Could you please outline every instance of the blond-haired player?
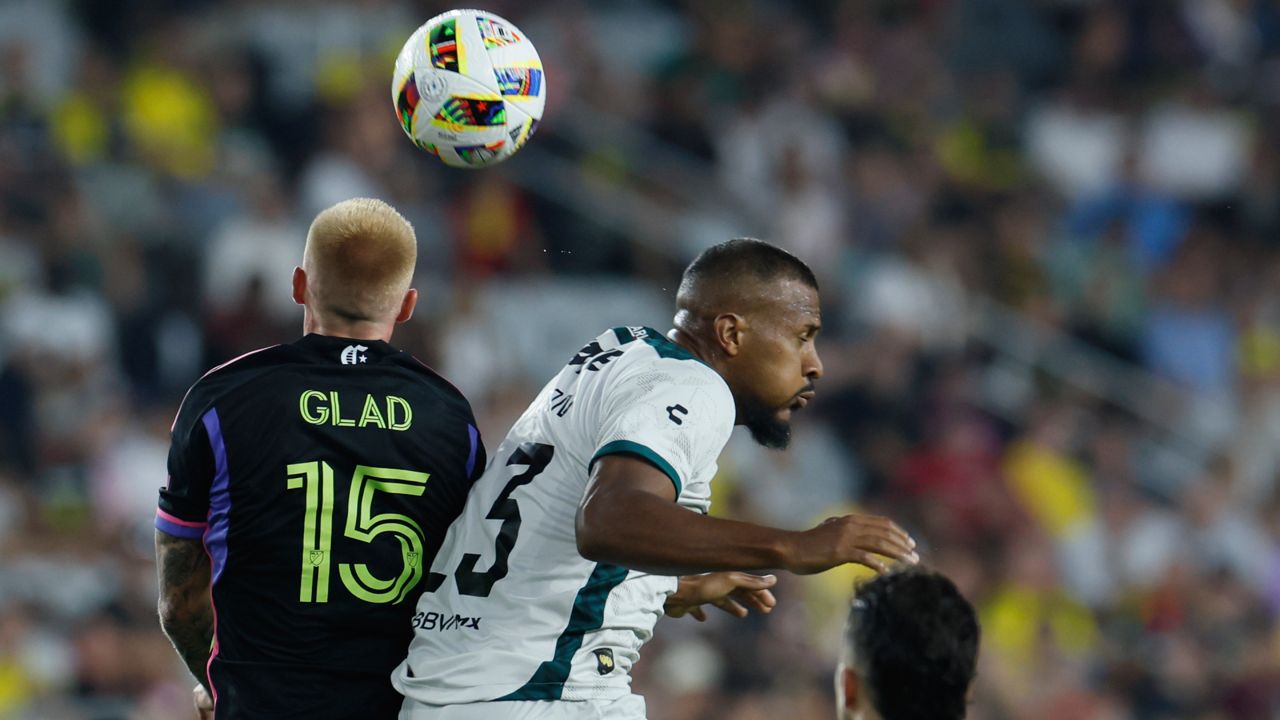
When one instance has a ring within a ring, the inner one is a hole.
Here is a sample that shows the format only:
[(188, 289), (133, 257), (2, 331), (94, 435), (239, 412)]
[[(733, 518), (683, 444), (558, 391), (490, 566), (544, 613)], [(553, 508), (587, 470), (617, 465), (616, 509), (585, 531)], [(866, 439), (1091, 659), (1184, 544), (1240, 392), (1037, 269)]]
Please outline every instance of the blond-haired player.
[(424, 576), (450, 524), (463, 507), (469, 487), (485, 466), (485, 453), (468, 402), (453, 386), (408, 354), (389, 344), (394, 328), (411, 317), (418, 295), (411, 286), (417, 246), (411, 225), (385, 202), (355, 198), (322, 211), (311, 225), (301, 266), (293, 270), (292, 297), (304, 307), (303, 338), (243, 355), (210, 371), (188, 391), (173, 426), (168, 485), (161, 489), (155, 521), (160, 623), (200, 685), (196, 695), (205, 715), (219, 718), (394, 718), (401, 700), (388, 679), (412, 637), (411, 619)]
[(375, 339), (389, 340), (394, 323), (404, 322), (412, 315), (418, 292), (410, 287), (416, 261), (417, 246), (413, 227), (392, 207), (377, 199), (358, 198), (339, 203), (318, 214), (309, 229), (301, 267), (295, 269), (293, 279), (293, 299), (305, 308), (304, 331), (326, 334), (325, 329), (332, 326), (336, 333), (354, 337), (372, 330)]

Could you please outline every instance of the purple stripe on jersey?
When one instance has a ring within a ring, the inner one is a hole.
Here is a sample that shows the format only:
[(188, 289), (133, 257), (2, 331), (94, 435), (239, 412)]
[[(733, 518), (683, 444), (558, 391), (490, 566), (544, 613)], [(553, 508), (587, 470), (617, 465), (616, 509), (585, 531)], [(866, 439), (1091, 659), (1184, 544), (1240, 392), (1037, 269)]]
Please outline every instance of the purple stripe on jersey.
[[(225, 445), (218, 416), (215, 408), (210, 408), (202, 418), (209, 439), (215, 462), (215, 474), (210, 490), (209, 523), (204, 535), (204, 544), (212, 562), (211, 587), (217, 583), (226, 563), (230, 505), (229, 486), (229, 470)], [(218, 639), (218, 613), (211, 593), (210, 600), (213, 613), (213, 643), (206, 667), (206, 676), (216, 711), (219, 695), (218, 691), (212, 680), (212, 665), (220, 650)]]
[(215, 408), (210, 408), (202, 418), (208, 435), (215, 462), (215, 475), (210, 489), (209, 524), (204, 536), (204, 542), (212, 561), (212, 577), (211, 584), (216, 584), (225, 566), (227, 555), (227, 537), (229, 522), (230, 499), (229, 492), (229, 472), (226, 450), (218, 416)]
[(466, 478), (471, 479), (477, 455), (478, 441), (478, 431), (476, 427), (469, 424), (468, 428), (470, 443), (470, 449), (468, 458), (466, 464)]

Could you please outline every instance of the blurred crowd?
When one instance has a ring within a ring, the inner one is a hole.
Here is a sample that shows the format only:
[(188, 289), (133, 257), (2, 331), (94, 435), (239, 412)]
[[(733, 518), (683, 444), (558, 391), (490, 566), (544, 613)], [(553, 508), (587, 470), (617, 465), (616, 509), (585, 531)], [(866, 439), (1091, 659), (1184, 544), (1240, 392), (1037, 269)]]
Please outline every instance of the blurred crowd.
[[(0, 0), (0, 718), (186, 718), (192, 684), (155, 622), (151, 523), (157, 487), (164, 482), (169, 423), (187, 386), (212, 364), (299, 335), (301, 315), (287, 293), (310, 219), (320, 208), (355, 195), (386, 198), (416, 225), (423, 304), (395, 340), (454, 380), (471, 399), (492, 446), (545, 380), (586, 339), (615, 324), (667, 326), (678, 271), (702, 247), (741, 233), (783, 244), (814, 266), (823, 287), (825, 376), (786, 453), (767, 452), (736, 436), (722, 459), (713, 511), (793, 527), (852, 508), (891, 515), (922, 541), (924, 561), (951, 576), (980, 610), (984, 633), (974, 719), (1280, 718), (1280, 359), (1280, 8), (1266, 0), (567, 0), (487, 2), (535, 40), (550, 78), (547, 114), (529, 148), (503, 166), (474, 173), (446, 170), (403, 138), (390, 106), (390, 63), (412, 28), (448, 6), (438, 2), (266, 0)], [(636, 685), (661, 720), (832, 718), (831, 675), (855, 570), (780, 581), (778, 610), (769, 617), (665, 620), (637, 668)], [(1035, 341), (1084, 350), (1136, 392), (1106, 392), (1061, 363), (1014, 362), (1014, 325)], [(629, 222), (603, 222), (589, 199), (605, 190), (643, 210)], [(553, 158), (582, 192), (548, 193)], [(1151, 448), (1173, 444), (1177, 452), (1158, 463)], [(983, 324), (990, 306), (1010, 321)]]

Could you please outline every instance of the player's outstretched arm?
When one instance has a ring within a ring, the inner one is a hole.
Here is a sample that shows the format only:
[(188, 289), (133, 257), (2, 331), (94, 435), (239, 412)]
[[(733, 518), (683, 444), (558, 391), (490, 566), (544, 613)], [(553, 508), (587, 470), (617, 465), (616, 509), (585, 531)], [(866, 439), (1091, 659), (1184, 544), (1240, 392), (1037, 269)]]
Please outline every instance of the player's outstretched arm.
[(794, 532), (691, 513), (675, 504), (675, 490), (666, 474), (647, 462), (627, 454), (607, 455), (597, 460), (577, 515), (576, 534), (578, 550), (585, 558), (658, 574), (685, 575), (717, 571), (780, 568), (799, 573), (816, 573), (845, 563), (857, 563), (878, 570), (887, 569), (886, 559), (917, 563), (913, 540), (891, 520), (875, 516), (847, 515), (830, 519), (809, 530)]
[(161, 627), (170, 640), (192, 674), (207, 691), (207, 666), (213, 637), (213, 614), (210, 596), (210, 561), (200, 540), (178, 538), (157, 530), (155, 534), (155, 543), (160, 592), (158, 606)]

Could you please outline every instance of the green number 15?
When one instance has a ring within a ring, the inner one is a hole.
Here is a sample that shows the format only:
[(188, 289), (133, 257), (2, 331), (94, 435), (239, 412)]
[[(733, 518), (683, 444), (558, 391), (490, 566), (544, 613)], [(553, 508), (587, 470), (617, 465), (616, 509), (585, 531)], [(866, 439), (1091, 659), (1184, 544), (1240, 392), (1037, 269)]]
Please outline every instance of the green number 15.
[[(357, 465), (354, 471), (349, 491), (344, 536), (369, 544), (380, 534), (389, 533), (399, 541), (403, 559), (402, 569), (397, 577), (386, 579), (375, 577), (364, 563), (338, 563), (339, 574), (343, 584), (353, 596), (370, 603), (399, 603), (422, 577), (424, 536), (420, 526), (410, 517), (395, 513), (372, 513), (372, 502), (376, 491), (421, 497), (429, 477), (428, 473)], [(334, 503), (333, 470), (327, 462), (315, 461), (287, 465), (288, 489), (304, 489), (306, 506), (301, 557), (301, 576), (299, 598), (301, 602), (327, 603), (331, 561), (332, 521)]]

